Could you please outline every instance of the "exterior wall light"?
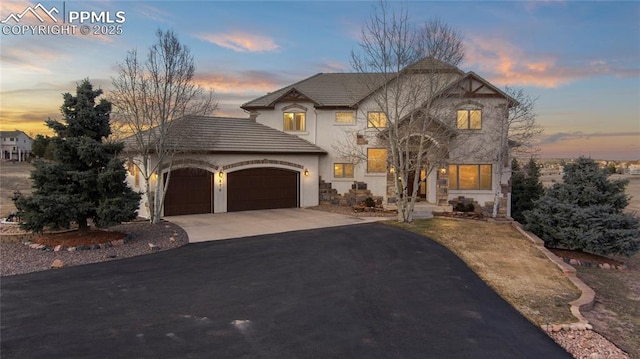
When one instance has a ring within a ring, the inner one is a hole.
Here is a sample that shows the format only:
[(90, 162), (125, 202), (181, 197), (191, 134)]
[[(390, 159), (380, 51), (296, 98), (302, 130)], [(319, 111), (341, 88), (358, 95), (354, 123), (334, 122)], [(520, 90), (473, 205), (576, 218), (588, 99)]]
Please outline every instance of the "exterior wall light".
[(304, 172), (304, 176), (309, 176), (309, 170), (305, 168)]
[(443, 174), (446, 174), (447, 170), (445, 166), (443, 166), (440, 168), (440, 172)]
[(219, 191), (222, 191), (222, 182), (224, 174), (222, 170), (221, 169), (218, 173), (219, 181)]

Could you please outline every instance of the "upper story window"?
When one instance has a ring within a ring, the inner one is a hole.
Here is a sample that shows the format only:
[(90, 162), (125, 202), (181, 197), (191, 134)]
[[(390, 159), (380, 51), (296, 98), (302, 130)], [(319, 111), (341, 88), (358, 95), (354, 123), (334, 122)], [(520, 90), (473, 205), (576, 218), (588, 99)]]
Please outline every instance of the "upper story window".
[(350, 112), (336, 112), (335, 115), (335, 123), (342, 124), (353, 124), (355, 121), (355, 117), (353, 112), (349, 111)]
[(305, 131), (305, 112), (284, 112), (284, 131)]
[(367, 117), (367, 127), (372, 128), (383, 128), (387, 127), (387, 117), (385, 113), (383, 112), (368, 112)]
[(457, 129), (482, 129), (482, 111), (479, 109), (465, 109), (457, 111)]

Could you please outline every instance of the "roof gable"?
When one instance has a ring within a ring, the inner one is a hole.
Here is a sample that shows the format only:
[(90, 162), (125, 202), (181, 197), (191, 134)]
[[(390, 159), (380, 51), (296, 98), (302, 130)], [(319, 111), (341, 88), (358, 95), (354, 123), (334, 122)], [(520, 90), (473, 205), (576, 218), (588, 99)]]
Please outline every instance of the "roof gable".
[(519, 104), (516, 100), (480, 76), (473, 72), (468, 72), (460, 79), (456, 81), (443, 91), (444, 97), (471, 98), (505, 98), (510, 104), (510, 106)]

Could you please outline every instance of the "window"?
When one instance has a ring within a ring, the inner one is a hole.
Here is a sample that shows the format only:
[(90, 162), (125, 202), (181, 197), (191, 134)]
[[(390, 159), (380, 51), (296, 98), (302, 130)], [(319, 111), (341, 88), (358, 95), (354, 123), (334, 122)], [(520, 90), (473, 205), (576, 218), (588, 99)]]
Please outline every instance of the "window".
[(284, 112), (284, 131), (305, 131), (305, 112)]
[(335, 123), (344, 124), (352, 124), (355, 122), (354, 119), (354, 113), (352, 112), (336, 112), (335, 117)]
[(334, 163), (334, 178), (353, 178), (354, 176), (354, 165), (351, 163)]
[(368, 148), (367, 151), (367, 172), (372, 173), (386, 173), (387, 163), (387, 150), (383, 148)]
[(369, 112), (367, 116), (367, 127), (372, 128), (383, 128), (387, 127), (387, 117), (385, 113), (383, 112)]
[(481, 113), (482, 111), (478, 109), (472, 110), (457, 110), (457, 129), (481, 129), (482, 125), (482, 118)]
[(456, 190), (492, 190), (492, 165), (484, 164), (479, 165), (449, 165), (449, 189)]

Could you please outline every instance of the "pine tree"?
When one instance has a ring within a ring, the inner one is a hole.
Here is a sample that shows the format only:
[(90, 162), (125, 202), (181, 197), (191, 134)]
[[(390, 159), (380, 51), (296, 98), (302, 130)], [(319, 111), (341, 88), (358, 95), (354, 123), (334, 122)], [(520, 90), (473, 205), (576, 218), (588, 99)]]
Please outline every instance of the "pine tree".
[(544, 240), (546, 246), (580, 250), (600, 255), (617, 254), (632, 255), (640, 250), (640, 222), (634, 213), (622, 212), (628, 203), (629, 197), (624, 192), (629, 180), (609, 180), (606, 169), (599, 168), (598, 164), (591, 159), (581, 157), (575, 162), (564, 166), (563, 183), (556, 183), (545, 195), (535, 202), (535, 208), (524, 213), (526, 221), (525, 229), (530, 230)]
[(122, 160), (118, 159), (117, 155), (123, 148), (122, 143), (108, 143), (104, 140), (110, 135), (109, 114), (111, 110), (111, 103), (104, 99), (96, 100), (102, 94), (102, 90), (94, 90), (88, 79), (77, 86), (76, 96), (67, 93), (62, 96), (64, 100), (61, 111), (66, 124), (50, 119), (45, 124), (56, 133), (50, 140), (54, 144), (53, 161), (36, 161), (34, 170), (31, 175), (34, 190), (32, 196), (19, 198), (15, 203), (23, 220), (22, 228), (39, 233), (46, 227), (55, 228), (69, 228), (72, 222), (76, 222), (80, 230), (88, 230), (90, 218), (95, 225), (101, 227), (115, 224), (136, 218), (140, 195), (132, 191), (126, 184), (126, 171)]
[(540, 181), (540, 171), (536, 161), (532, 157), (522, 170), (515, 158), (512, 162), (512, 217), (520, 223), (525, 224), (526, 220), (523, 213), (534, 208), (534, 202), (538, 200), (544, 193), (544, 189)]
[(514, 158), (512, 161), (511, 168), (512, 173), (511, 178), (511, 200), (512, 206), (511, 217), (515, 220), (521, 223), (524, 223), (524, 217), (522, 213), (525, 207), (523, 197), (524, 199), (524, 180), (525, 178), (524, 173), (520, 167), (518, 160)]

